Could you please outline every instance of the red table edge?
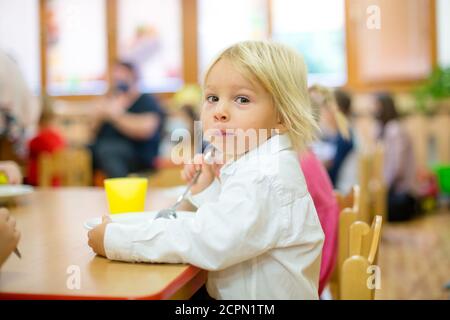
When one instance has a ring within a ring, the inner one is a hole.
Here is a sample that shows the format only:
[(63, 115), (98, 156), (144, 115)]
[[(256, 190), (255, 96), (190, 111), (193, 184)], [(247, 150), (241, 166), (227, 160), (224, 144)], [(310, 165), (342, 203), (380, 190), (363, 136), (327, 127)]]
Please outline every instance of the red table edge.
[[(205, 273), (206, 278), (206, 271), (194, 266), (190, 265), (185, 271), (159, 292), (150, 296), (130, 297), (116, 297), (106, 296), (62, 295), (27, 293), (20, 293), (0, 292), (0, 300), (163, 300), (168, 299), (183, 286), (190, 281), (194, 279), (196, 280), (196, 285), (199, 289), (203, 283), (201, 280), (202, 273)], [(196, 277), (200, 277), (200, 279), (195, 279)]]

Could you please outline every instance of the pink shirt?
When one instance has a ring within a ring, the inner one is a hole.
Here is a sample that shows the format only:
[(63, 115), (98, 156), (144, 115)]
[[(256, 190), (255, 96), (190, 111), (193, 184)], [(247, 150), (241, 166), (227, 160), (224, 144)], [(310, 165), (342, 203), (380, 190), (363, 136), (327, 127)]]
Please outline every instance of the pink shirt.
[(339, 208), (335, 198), (332, 184), (326, 170), (322, 164), (310, 150), (302, 154), (300, 158), (300, 162), (301, 168), (304, 174), (308, 190), (313, 200), (325, 237), (322, 254), (319, 283), (319, 295), (321, 294), (330, 277), (335, 265), (337, 250), (337, 239), (339, 212)]

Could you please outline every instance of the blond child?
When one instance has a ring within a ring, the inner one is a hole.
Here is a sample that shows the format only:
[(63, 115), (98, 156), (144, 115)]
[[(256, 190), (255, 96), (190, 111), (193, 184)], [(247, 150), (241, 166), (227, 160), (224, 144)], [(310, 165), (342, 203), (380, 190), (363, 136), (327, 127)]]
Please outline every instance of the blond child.
[[(317, 299), (321, 252), (324, 236), (311, 198), (298, 162), (296, 149), (302, 148), (312, 140), (317, 126), (309, 106), (306, 78), (306, 68), (301, 57), (289, 48), (270, 42), (246, 41), (228, 48), (213, 61), (206, 73), (204, 83), (204, 101), (201, 114), (203, 129), (214, 146), (226, 159), (217, 176), (215, 167), (204, 161), (186, 166), (183, 175), (189, 182), (200, 168), (201, 174), (191, 193), (190, 200), (198, 209), (193, 218), (169, 220), (160, 219), (139, 225), (120, 225), (107, 219), (99, 226), (89, 232), (89, 244), (95, 252), (114, 260), (143, 262), (189, 263), (209, 271), (206, 287), (209, 295), (216, 299)], [(257, 144), (251, 135), (243, 132), (256, 132)], [(244, 144), (236, 144), (236, 140), (245, 140)], [(203, 160), (200, 155), (195, 160)]]

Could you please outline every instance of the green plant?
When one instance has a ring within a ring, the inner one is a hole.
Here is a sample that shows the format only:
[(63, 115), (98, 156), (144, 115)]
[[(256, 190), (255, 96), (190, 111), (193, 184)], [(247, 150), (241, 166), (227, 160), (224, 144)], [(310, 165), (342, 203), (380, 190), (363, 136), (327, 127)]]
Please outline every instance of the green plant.
[(416, 88), (413, 92), (416, 98), (418, 110), (425, 113), (432, 112), (436, 105), (436, 103), (445, 99), (450, 98), (450, 68), (446, 68), (437, 67), (430, 75), (424, 84)]

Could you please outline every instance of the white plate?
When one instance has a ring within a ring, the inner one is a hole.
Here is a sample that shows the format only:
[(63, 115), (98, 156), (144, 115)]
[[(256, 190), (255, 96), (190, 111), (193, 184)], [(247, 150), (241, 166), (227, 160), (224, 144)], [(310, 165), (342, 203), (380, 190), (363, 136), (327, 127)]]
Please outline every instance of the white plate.
[(27, 185), (0, 185), (0, 201), (7, 200), (15, 197), (24, 195), (32, 193), (35, 189), (31, 186)]
[[(144, 212), (136, 212), (116, 214), (110, 216), (113, 222), (124, 224), (136, 224), (141, 223), (147, 221), (152, 221), (155, 217), (158, 211), (148, 211)], [(84, 222), (84, 227), (88, 230), (92, 229), (101, 223), (101, 217), (97, 217), (89, 219)], [(194, 217), (195, 212), (183, 211), (177, 211), (178, 219), (190, 218)]]

